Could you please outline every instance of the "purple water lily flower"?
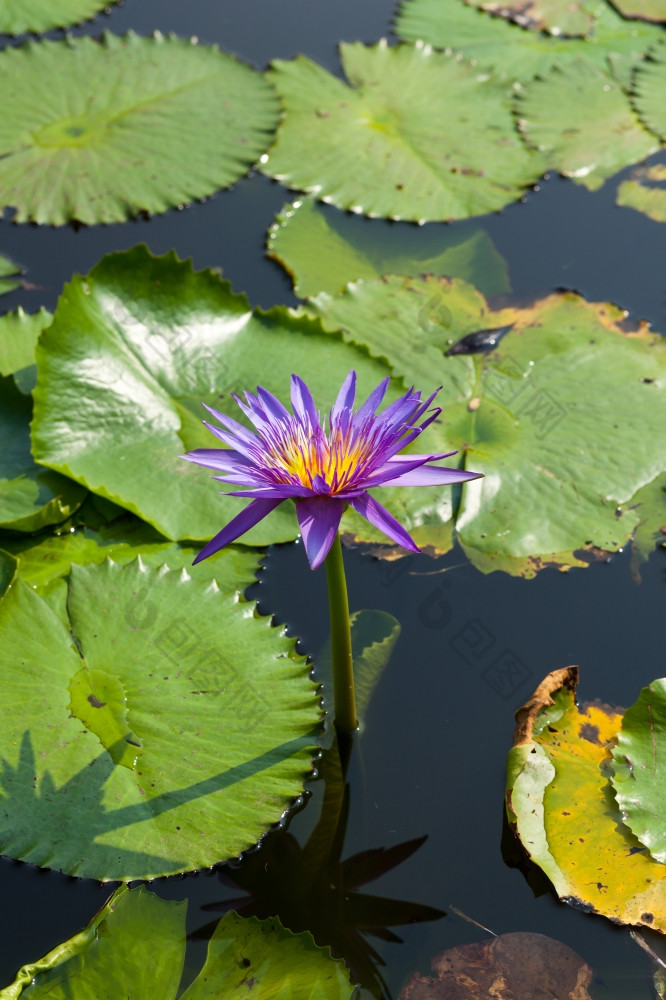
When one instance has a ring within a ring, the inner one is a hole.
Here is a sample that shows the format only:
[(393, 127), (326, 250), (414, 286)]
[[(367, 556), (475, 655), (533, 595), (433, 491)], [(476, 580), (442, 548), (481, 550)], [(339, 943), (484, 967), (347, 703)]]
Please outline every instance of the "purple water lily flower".
[(221, 473), (213, 478), (245, 487), (227, 495), (251, 498), (251, 503), (201, 550), (194, 562), (202, 561), (246, 532), (285, 500), (293, 498), (307, 556), (312, 570), (318, 567), (327, 555), (336, 535), (344, 509), (348, 504), (396, 543), (413, 551), (420, 551), (408, 533), (390, 513), (368, 492), (370, 488), (389, 485), (420, 486), (445, 485), (478, 478), (481, 474), (428, 464), (457, 453), (431, 454), (396, 454), (410, 443), (440, 414), (441, 408), (432, 408), (419, 425), (439, 390), (422, 403), (421, 394), (412, 388), (377, 415), (390, 380), (385, 378), (357, 411), (353, 409), (356, 386), (356, 372), (349, 372), (330, 411), (327, 430), (317, 411), (307, 385), (295, 374), (291, 379), (292, 413), (269, 391), (258, 386), (256, 395), (245, 393), (245, 403), (234, 394), (233, 398), (254, 427), (254, 432), (222, 413), (206, 407), (224, 429), (203, 422), (227, 448), (196, 449), (181, 457)]

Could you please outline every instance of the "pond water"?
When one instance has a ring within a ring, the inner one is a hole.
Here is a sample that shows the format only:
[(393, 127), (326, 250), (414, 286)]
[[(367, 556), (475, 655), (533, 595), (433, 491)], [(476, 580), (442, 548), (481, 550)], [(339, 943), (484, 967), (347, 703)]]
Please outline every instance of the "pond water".
[[(499, 572), (484, 576), (457, 550), (438, 560), (420, 554), (390, 565), (357, 548), (346, 551), (351, 609), (382, 609), (401, 622), (401, 637), (372, 700), (363, 734), (353, 751), (349, 772), (350, 810), (342, 857), (427, 837), (413, 855), (359, 891), (447, 911), (441, 918), (393, 928), (403, 942), (370, 939), (384, 963), (385, 995), (395, 997), (414, 970), (428, 970), (430, 957), (453, 945), (486, 939), (483, 931), (458, 916), (459, 910), (497, 933), (524, 930), (546, 933), (574, 947), (596, 971), (595, 996), (639, 1000), (652, 996), (650, 962), (621, 929), (561, 904), (547, 891), (536, 897), (522, 872), (506, 864), (502, 851), (504, 772), (515, 712), (549, 670), (574, 663), (581, 664), (580, 696), (622, 706), (633, 703), (641, 687), (663, 673), (663, 614), (666, 580), (665, 552), (657, 549), (635, 580), (629, 552), (566, 574), (548, 569), (529, 582)], [(592, 300), (613, 301), (666, 331), (666, 302), (664, 294), (665, 227), (614, 205), (615, 178), (594, 195), (554, 175), (505, 212), (478, 220), (507, 261), (515, 295), (529, 298), (561, 287), (574, 288)], [(157, 254), (173, 247), (181, 258), (192, 257), (196, 267), (215, 266), (256, 305), (297, 304), (285, 272), (263, 254), (266, 230), (290, 195), (281, 186), (254, 174), (202, 204), (125, 225), (74, 230), (0, 224), (0, 250), (25, 267), (32, 287), (5, 296), (4, 307), (53, 308), (63, 284), (76, 272), (86, 274), (105, 253), (144, 242)], [(306, 53), (338, 73), (338, 40), (373, 40), (390, 34), (393, 1), (319, 3), (291, 0), (279, 5), (270, 2), (129, 0), (101, 20), (76, 32), (171, 31), (218, 45), (263, 68), (270, 59)], [(9, 983), (20, 965), (36, 959), (90, 920), (111, 889), (2, 859), (0, 863), (1, 927), (0, 983)], [(301, 640), (303, 651), (315, 654), (328, 634), (324, 570), (311, 574), (301, 544), (272, 547), (252, 596)], [(196, 932), (215, 919), (214, 906), (239, 896), (223, 872), (154, 882), (153, 889), (166, 898), (190, 898), (191, 968), (201, 964), (204, 946)], [(317, 818), (322, 788), (313, 781), (307, 804), (288, 821), (289, 831), (303, 843)], [(348, 223), (381, 242), (390, 223), (353, 218)], [(264, 846), (267, 865), (280, 865), (279, 831)]]

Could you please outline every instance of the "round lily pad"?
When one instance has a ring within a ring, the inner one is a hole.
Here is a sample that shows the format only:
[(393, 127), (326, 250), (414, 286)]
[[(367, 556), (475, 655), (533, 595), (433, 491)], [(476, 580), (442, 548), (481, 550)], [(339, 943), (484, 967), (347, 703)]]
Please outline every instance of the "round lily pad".
[(605, 180), (624, 167), (645, 158), (658, 148), (657, 138), (646, 130), (636, 116), (623, 89), (617, 81), (584, 59), (563, 69), (555, 69), (546, 76), (532, 81), (524, 94), (519, 95), (517, 109), (520, 130), (530, 144), (543, 151), (549, 163), (564, 175), (592, 190), (599, 188)]
[(508, 88), (466, 63), (420, 44), (391, 47), (380, 41), (377, 45), (341, 44), (340, 54), (348, 85), (302, 55), (290, 62), (276, 61), (268, 75), (283, 100), (284, 116), (274, 145), (261, 160), (263, 171), (291, 187), (304, 190), (341, 208), (368, 215), (420, 221), (460, 219), (495, 211), (520, 198), (525, 189), (536, 182), (545, 167), (541, 157), (521, 146), (513, 125)]
[(17, 35), (27, 33), (41, 33), (57, 28), (69, 26), (91, 18), (115, 4), (118, 0), (42, 0), (4, 0), (0, 14), (0, 34)]
[(633, 69), (649, 46), (659, 39), (661, 32), (656, 26), (637, 21), (629, 25), (608, 3), (596, 8), (593, 31), (584, 39), (570, 39), (523, 29), (502, 17), (493, 16), (473, 7), (461, 0), (405, 0), (400, 7), (396, 22), (398, 36), (409, 41), (423, 40), (439, 48), (456, 51), (502, 78), (525, 83), (537, 75), (544, 75), (555, 66), (563, 67), (583, 57), (603, 70), (608, 71), (626, 87), (630, 86)]
[[(178, 456), (197, 447), (211, 447), (215, 439), (201, 422), (207, 415), (202, 402), (242, 419), (231, 393), (254, 389), (258, 382), (287, 402), (291, 372), (306, 380), (319, 407), (328, 409), (350, 369), (358, 371), (359, 397), (370, 392), (387, 373), (386, 367), (335, 335), (326, 334), (317, 320), (293, 317), (285, 308), (253, 312), (244, 295), (235, 295), (228, 284), (210, 271), (194, 273), (190, 263), (179, 262), (173, 253), (157, 259), (143, 246), (128, 252), (108, 256), (84, 279), (75, 277), (60, 299), (52, 326), (42, 335), (37, 352), (39, 374), (35, 397), (33, 448), (39, 462), (74, 479), (141, 517), (170, 539), (208, 540), (247, 504), (247, 500), (220, 495), (221, 485)], [(258, 545), (295, 539), (299, 529), (293, 505), (285, 502), (240, 540), (245, 544)], [(389, 399), (397, 398), (401, 388), (390, 387)], [(83, 398), (86, 406), (71, 404)]]
[[(576, 566), (594, 558), (596, 550), (616, 551), (626, 544), (641, 519), (632, 502), (635, 494), (666, 470), (666, 441), (661, 429), (666, 423), (666, 343), (640, 326), (627, 333), (624, 312), (607, 303), (589, 303), (573, 293), (556, 294), (520, 308), (493, 309), (478, 291), (461, 280), (388, 276), (381, 280), (354, 282), (340, 296), (316, 295), (310, 306), (330, 328), (342, 328), (345, 338), (385, 360), (394, 374), (425, 388), (442, 386), (438, 400), (444, 411), (415, 446), (444, 452), (457, 448), (462, 466), (486, 474), (483, 479), (465, 485), (457, 512), (455, 497), (432, 493), (430, 513), (406, 510), (405, 524), (416, 529), (419, 542), (446, 551), (454, 513), (459, 539), (474, 562), (485, 571), (500, 569), (528, 576), (547, 565)], [(407, 507), (427, 500), (424, 489), (399, 491)], [(492, 331), (501, 331), (494, 342)]]
[[(0, 659), (6, 720), (0, 750), (0, 849), (1, 853), (72, 874), (105, 880), (145, 878), (205, 867), (249, 849), (298, 796), (309, 770), (321, 710), (305, 659), (295, 654), (294, 643), (238, 598), (238, 553), (222, 554), (213, 580), (175, 569), (149, 567), (142, 563), (73, 566), (66, 587), (66, 623), (44, 598), (17, 579), (0, 602)], [(255, 557), (247, 553), (247, 582), (251, 583)]]
[(0, 317), (0, 376), (12, 375), (20, 391), (29, 395), (34, 388), (36, 376), (35, 351), (37, 341), (42, 330), (51, 323), (52, 315), (43, 307), (36, 313), (27, 315), (19, 305), (17, 310), (6, 314)]
[(662, 185), (666, 179), (666, 164), (657, 163), (647, 167), (639, 167), (624, 181), (618, 186), (616, 201), (618, 205), (631, 208), (642, 213), (657, 222), (666, 222), (666, 187)]
[(640, 842), (646, 846), (654, 859), (663, 864), (666, 860), (666, 830), (663, 823), (664, 805), (666, 798), (666, 766), (663, 761), (666, 748), (666, 679), (662, 678), (654, 681), (642, 691), (636, 703), (625, 712), (616, 745), (612, 750), (614, 769), (612, 779), (616, 800), (622, 812), (624, 821)]
[(15, 220), (60, 225), (72, 219), (86, 224), (119, 222), (140, 212), (155, 213), (211, 194), (241, 177), (264, 149), (278, 120), (277, 96), (261, 75), (229, 54), (172, 36), (139, 37), (131, 32), (121, 38), (105, 33), (99, 42), (88, 37), (31, 43), (0, 52), (0, 89), (3, 94), (3, 111), (0, 123), (0, 205), (15, 208)]

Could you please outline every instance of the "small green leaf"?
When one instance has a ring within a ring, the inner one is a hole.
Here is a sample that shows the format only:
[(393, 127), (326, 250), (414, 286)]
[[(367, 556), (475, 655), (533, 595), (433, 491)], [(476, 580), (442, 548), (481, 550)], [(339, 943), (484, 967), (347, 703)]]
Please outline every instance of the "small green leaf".
[(126, 997), (138, 1000), (175, 1000), (185, 958), (185, 922), (187, 902), (164, 901), (141, 886), (131, 890), (121, 885), (84, 930), (62, 943), (37, 962), (22, 967), (13, 983), (0, 992), (0, 1000), (83, 1000), (119, 1000)]
[(625, 712), (616, 745), (611, 750), (614, 763), (614, 771), (611, 779), (615, 792), (615, 797), (626, 824), (655, 860), (662, 863), (666, 862), (666, 830), (663, 822), (664, 800), (666, 793), (666, 773), (663, 756), (666, 745), (666, 679), (658, 679), (642, 690), (637, 702)]
[(0, 295), (7, 293), (20, 286), (20, 281), (18, 277), (22, 271), (6, 257), (0, 255)]
[(35, 350), (37, 341), (42, 330), (51, 322), (52, 316), (44, 307), (34, 314), (26, 314), (20, 306), (16, 311), (0, 316), (0, 376), (12, 375), (20, 391), (27, 395), (33, 391), (36, 379)]
[(144, 38), (131, 33), (121, 37), (105, 33), (99, 42), (87, 37), (59, 41), (31, 42), (18, 48), (8, 47), (0, 55), (0, 90), (4, 96), (0, 136), (0, 205), (16, 208), (15, 220), (60, 225), (73, 219), (87, 224), (119, 222), (140, 212), (157, 213), (207, 195), (238, 180), (264, 149), (279, 118), (276, 96), (261, 75), (229, 54), (172, 36)]
[(294, 643), (254, 613), (253, 606), (238, 600), (238, 560), (244, 558), (248, 584), (257, 556), (230, 550), (220, 554), (214, 577), (192, 578), (185, 570), (151, 569), (138, 560), (128, 565), (73, 566), (68, 580), (44, 598), (17, 579), (0, 603), (0, 680), (6, 717), (0, 749), (0, 852), (35, 864), (101, 880), (146, 878), (209, 866), (251, 847), (301, 792), (310, 764), (321, 709), (304, 658), (294, 654)]
[(36, 464), (31, 456), (29, 425), (32, 412), (32, 400), (20, 392), (12, 377), (0, 377), (0, 439), (3, 443), (0, 452), (0, 529), (23, 532), (35, 532), (46, 526), (62, 522), (80, 506), (86, 494), (85, 489), (70, 479)]
[(350, 1000), (357, 990), (349, 984), (349, 973), (342, 961), (333, 959), (329, 948), (317, 948), (309, 931), (296, 935), (282, 927), (279, 920), (274, 917), (261, 921), (255, 918), (244, 919), (232, 911), (223, 916), (210, 940), (204, 968), (182, 996), (181, 1000), (242, 1000), (254, 995), (272, 1000)]
[(616, 201), (618, 205), (631, 208), (642, 213), (657, 222), (666, 222), (666, 187), (658, 185), (666, 181), (666, 164), (658, 163), (648, 167), (640, 167), (633, 171), (628, 179), (620, 183), (617, 190)]
[(609, 75), (584, 59), (561, 70), (556, 68), (546, 76), (532, 81), (524, 94), (519, 95), (517, 109), (520, 130), (530, 145), (544, 152), (547, 161), (561, 173), (592, 190), (599, 188), (605, 180), (624, 167), (648, 156), (659, 147), (656, 138), (646, 130), (636, 116), (622, 87)]
[(411, 275), (426, 274), (457, 276), (476, 283), (486, 295), (497, 295), (508, 292), (510, 288), (507, 265), (483, 229), (473, 229), (464, 235), (444, 225), (423, 226), (417, 231), (410, 225), (371, 224), (352, 215), (327, 210), (311, 198), (305, 198), (284, 208), (269, 232), (268, 251), (294, 277), (294, 292), (304, 299), (323, 291), (335, 295), (349, 282), (393, 273)]
[(632, 540), (632, 576), (640, 583), (640, 567), (651, 555), (659, 543), (666, 545), (666, 474), (662, 474), (646, 486), (639, 490), (627, 506), (634, 511), (639, 521)]
[(284, 114), (275, 143), (262, 161), (262, 170), (290, 187), (303, 190), (341, 208), (368, 215), (420, 221), (461, 219), (498, 210), (516, 199), (541, 176), (545, 165), (541, 157), (525, 149), (516, 136), (510, 109), (510, 90), (474, 67), (421, 44), (389, 47), (382, 41), (376, 45), (342, 44), (339, 51), (349, 86), (302, 55), (290, 62), (275, 61), (268, 75), (283, 100)]
[(40, 33), (72, 25), (91, 18), (115, 4), (119, 0), (44, 0), (4, 0), (0, 14), (0, 34), (18, 35), (28, 33)]
[[(344, 344), (339, 335), (327, 335), (313, 318), (296, 318), (283, 308), (252, 312), (245, 296), (233, 294), (229, 284), (210, 271), (194, 273), (190, 263), (181, 263), (173, 253), (156, 259), (142, 246), (104, 258), (86, 279), (76, 278), (66, 287), (51, 325), (42, 335), (37, 352), (39, 372), (33, 427), (33, 448), (38, 461), (65, 474), (143, 518), (168, 538), (209, 540), (248, 502), (219, 494), (221, 487), (203, 470), (178, 458), (191, 448), (214, 446), (215, 439), (203, 425), (204, 402), (237, 418), (242, 416), (230, 393), (255, 389), (260, 372), (263, 386), (286, 400), (292, 371), (307, 381), (320, 408), (328, 408), (351, 367), (359, 373), (359, 395), (370, 392), (386, 374), (385, 366), (369, 358), (366, 352)], [(285, 503), (239, 540), (252, 545), (291, 540), (299, 533), (292, 503)], [(398, 398), (399, 389), (391, 387), (389, 399)], [(85, 397), (86, 406), (71, 404)]]

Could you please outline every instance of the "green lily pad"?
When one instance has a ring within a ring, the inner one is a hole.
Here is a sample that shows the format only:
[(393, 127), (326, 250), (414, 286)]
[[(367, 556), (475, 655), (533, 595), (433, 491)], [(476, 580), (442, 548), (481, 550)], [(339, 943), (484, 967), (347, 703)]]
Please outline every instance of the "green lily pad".
[(627, 165), (643, 159), (655, 151), (659, 145), (654, 135), (648, 132), (637, 118), (622, 87), (610, 76), (586, 61), (581, 60), (563, 70), (555, 69), (543, 78), (535, 79), (518, 98), (519, 127), (527, 142), (544, 153), (548, 160), (559, 172), (591, 190), (596, 190), (611, 176)]
[(488, 12), (514, 21), (523, 28), (547, 31), (554, 36), (587, 36), (593, 28), (598, 5), (590, 0), (545, 0), (514, 0), (467, 0), (472, 6), (477, 6)]
[[(465, 485), (459, 510), (451, 491), (433, 490), (430, 519), (420, 522), (410, 505), (427, 502), (429, 489), (401, 490), (405, 523), (420, 543), (444, 552), (450, 544), (453, 513), (459, 539), (473, 562), (484, 571), (498, 569), (529, 576), (547, 565), (582, 565), (594, 558), (597, 550), (616, 551), (627, 543), (641, 518), (629, 501), (666, 470), (666, 443), (660, 429), (666, 424), (666, 344), (643, 328), (627, 334), (620, 325), (626, 314), (612, 305), (588, 303), (573, 293), (552, 295), (527, 307), (493, 310), (481, 294), (461, 280), (387, 277), (380, 281), (355, 282), (340, 296), (319, 295), (310, 306), (330, 328), (341, 328), (346, 339), (385, 360), (394, 374), (425, 389), (442, 384), (439, 400), (444, 412), (417, 444), (435, 452), (459, 449), (462, 466), (486, 474), (484, 479)], [(501, 329), (512, 327), (489, 353), (444, 355), (451, 345), (477, 331)], [(427, 324), (418, 320), (426, 303), (439, 302)]]
[[(189, 449), (214, 446), (214, 438), (201, 422), (206, 415), (202, 401), (239, 418), (241, 414), (230, 392), (255, 389), (260, 372), (262, 384), (281, 398), (288, 398), (290, 374), (296, 372), (307, 381), (319, 406), (328, 408), (351, 367), (359, 373), (359, 395), (370, 392), (387, 373), (386, 368), (335, 336), (325, 334), (317, 320), (292, 317), (285, 308), (252, 312), (245, 296), (233, 294), (229, 284), (210, 271), (194, 273), (190, 263), (182, 263), (172, 254), (155, 259), (144, 246), (106, 257), (85, 279), (75, 277), (58, 304), (53, 323), (42, 335), (37, 352), (39, 375), (35, 396), (33, 445), (38, 461), (73, 478), (153, 524), (167, 538), (208, 540), (246, 504), (245, 500), (220, 495), (218, 486), (205, 472), (178, 458)], [(242, 543), (256, 545), (295, 539), (299, 529), (292, 504), (284, 504), (243, 537)], [(400, 390), (391, 388), (390, 399), (397, 398)], [(86, 406), (71, 404), (85, 397)]]
[(117, 1000), (121, 997), (131, 997), (135, 1000), (147, 1000), (158, 997), (162, 1000), (174, 1000), (184, 965), (187, 902), (165, 901), (141, 886), (131, 890), (121, 885), (84, 930), (59, 945), (40, 960), (21, 968), (12, 984), (0, 991), (2, 1000), (43, 1000)]
[(18, 568), (18, 561), (12, 554), (0, 548), (0, 598), (4, 595), (15, 579)]
[(653, 22), (666, 22), (666, 0), (612, 0), (613, 4), (625, 18), (636, 18)]
[(616, 745), (611, 749), (614, 765), (612, 780), (617, 803), (622, 812), (624, 822), (638, 839), (649, 851), (652, 858), (663, 864), (666, 860), (666, 833), (663, 822), (663, 804), (666, 791), (666, 777), (663, 766), (663, 755), (666, 742), (666, 678), (654, 681), (642, 690), (637, 702), (625, 712)]
[(628, 24), (608, 3), (597, 9), (597, 18), (591, 36), (585, 39), (565, 39), (525, 30), (503, 18), (492, 16), (469, 5), (461, 0), (405, 0), (400, 8), (396, 24), (398, 36), (408, 41), (422, 40), (439, 48), (454, 50), (508, 80), (526, 83), (537, 75), (545, 75), (555, 66), (565, 67), (583, 57), (601, 69), (608, 71), (626, 87), (630, 87), (633, 68), (640, 60), (645, 51), (661, 37), (661, 31), (657, 27), (639, 22)]
[(20, 286), (19, 276), (22, 270), (5, 257), (0, 255), (0, 295), (7, 293)]
[[(153, 569), (138, 560), (128, 565), (73, 566), (67, 583), (67, 625), (49, 603), (18, 579), (0, 603), (0, 657), (4, 706), (7, 714), (0, 751), (0, 852), (72, 874), (104, 880), (146, 878), (209, 866), (250, 847), (301, 793), (310, 766), (320, 708), (304, 657), (296, 656), (293, 643), (238, 598), (238, 552), (221, 554), (214, 577), (192, 578), (185, 570)], [(247, 553), (247, 583), (251, 582), (256, 555)]]
[(119, 222), (140, 212), (157, 213), (207, 195), (239, 179), (265, 148), (279, 117), (276, 96), (261, 75), (229, 54), (173, 36), (144, 38), (131, 33), (121, 37), (105, 33), (99, 42), (87, 37), (58, 41), (30, 42), (19, 48), (6, 48), (0, 55), (0, 86), (4, 99), (0, 136), (0, 205), (16, 208), (15, 220), (59, 225), (74, 219), (86, 224)]
[(348, 1000), (357, 992), (349, 983), (349, 973), (342, 961), (333, 959), (329, 948), (318, 948), (308, 932), (295, 935), (283, 927), (275, 916), (262, 921), (255, 918), (244, 919), (232, 911), (223, 917), (210, 940), (205, 965), (195, 980), (182, 996), (182, 1000), (218, 1000), (222, 996), (227, 1000), (243, 1000), (253, 995), (279, 1000)]
[(654, 164), (648, 167), (640, 167), (633, 171), (629, 178), (621, 183), (618, 187), (616, 198), (616, 203), (621, 206), (628, 207), (640, 212), (657, 222), (666, 222), (666, 187), (658, 185), (666, 181), (666, 164)]
[(348, 85), (302, 55), (290, 62), (276, 61), (267, 75), (283, 100), (284, 114), (274, 146), (261, 158), (262, 168), (270, 177), (345, 209), (368, 215), (419, 221), (461, 219), (498, 210), (518, 198), (543, 173), (544, 160), (520, 146), (513, 124), (507, 87), (481, 74), (474, 67), (421, 44), (389, 47), (382, 41), (376, 45), (340, 44), (340, 54)]
[(621, 713), (601, 703), (586, 704), (579, 709), (574, 700), (579, 668), (571, 667), (551, 672), (541, 683), (528, 703), (517, 711), (514, 745), (508, 756), (506, 798), (508, 819), (529, 858), (547, 874), (561, 900), (606, 917), (616, 923), (643, 926), (666, 933), (666, 866), (658, 863), (645, 851), (622, 820), (609, 778), (614, 740), (622, 720)]
[(35, 532), (46, 526), (62, 522), (78, 508), (87, 492), (82, 486), (59, 474), (36, 464), (31, 456), (29, 425), (32, 413), (32, 400), (20, 392), (12, 378), (3, 376), (0, 380), (0, 439), (4, 443), (0, 452), (0, 529), (23, 532)]
[[(176, 1000), (185, 960), (187, 902), (165, 901), (142, 886), (131, 889), (121, 885), (84, 930), (55, 948), (40, 960), (22, 968), (11, 985), (0, 991), (2, 1000), (115, 1000), (123, 996), (136, 1000)], [(354, 992), (344, 963), (331, 957), (330, 950), (316, 947), (309, 932), (296, 935), (284, 929), (276, 918), (266, 920), (244, 919), (231, 911), (220, 921), (210, 941), (204, 967), (182, 995), (182, 1000), (205, 1000), (224, 996), (225, 1000), (244, 1000), (251, 990), (256, 996), (278, 1000), (349, 1000)]]
[(26, 314), (20, 306), (16, 311), (0, 316), (0, 376), (12, 375), (20, 391), (27, 395), (33, 391), (36, 379), (35, 348), (41, 331), (51, 322), (52, 316), (46, 309), (42, 308), (35, 314)]
[(464, 235), (443, 225), (435, 225), (414, 230), (413, 226), (383, 226), (358, 219), (352, 215), (327, 211), (312, 198), (305, 198), (283, 208), (268, 236), (268, 254), (280, 262), (293, 277), (295, 293), (304, 298), (323, 292), (340, 292), (349, 281), (392, 273), (415, 275), (423, 273), (454, 276), (477, 282), (486, 295), (498, 295), (509, 291), (510, 287), (507, 264), (483, 229), (475, 229)]
[(666, 142), (666, 103), (663, 98), (666, 91), (666, 45), (663, 41), (659, 44), (653, 46), (648, 53), (649, 57), (636, 70), (634, 86), (634, 103), (642, 120), (648, 128)]
[(39, 33), (76, 24), (93, 17), (115, 4), (117, 0), (51, 0), (4, 0), (0, 14), (0, 34), (18, 35), (28, 33)]

